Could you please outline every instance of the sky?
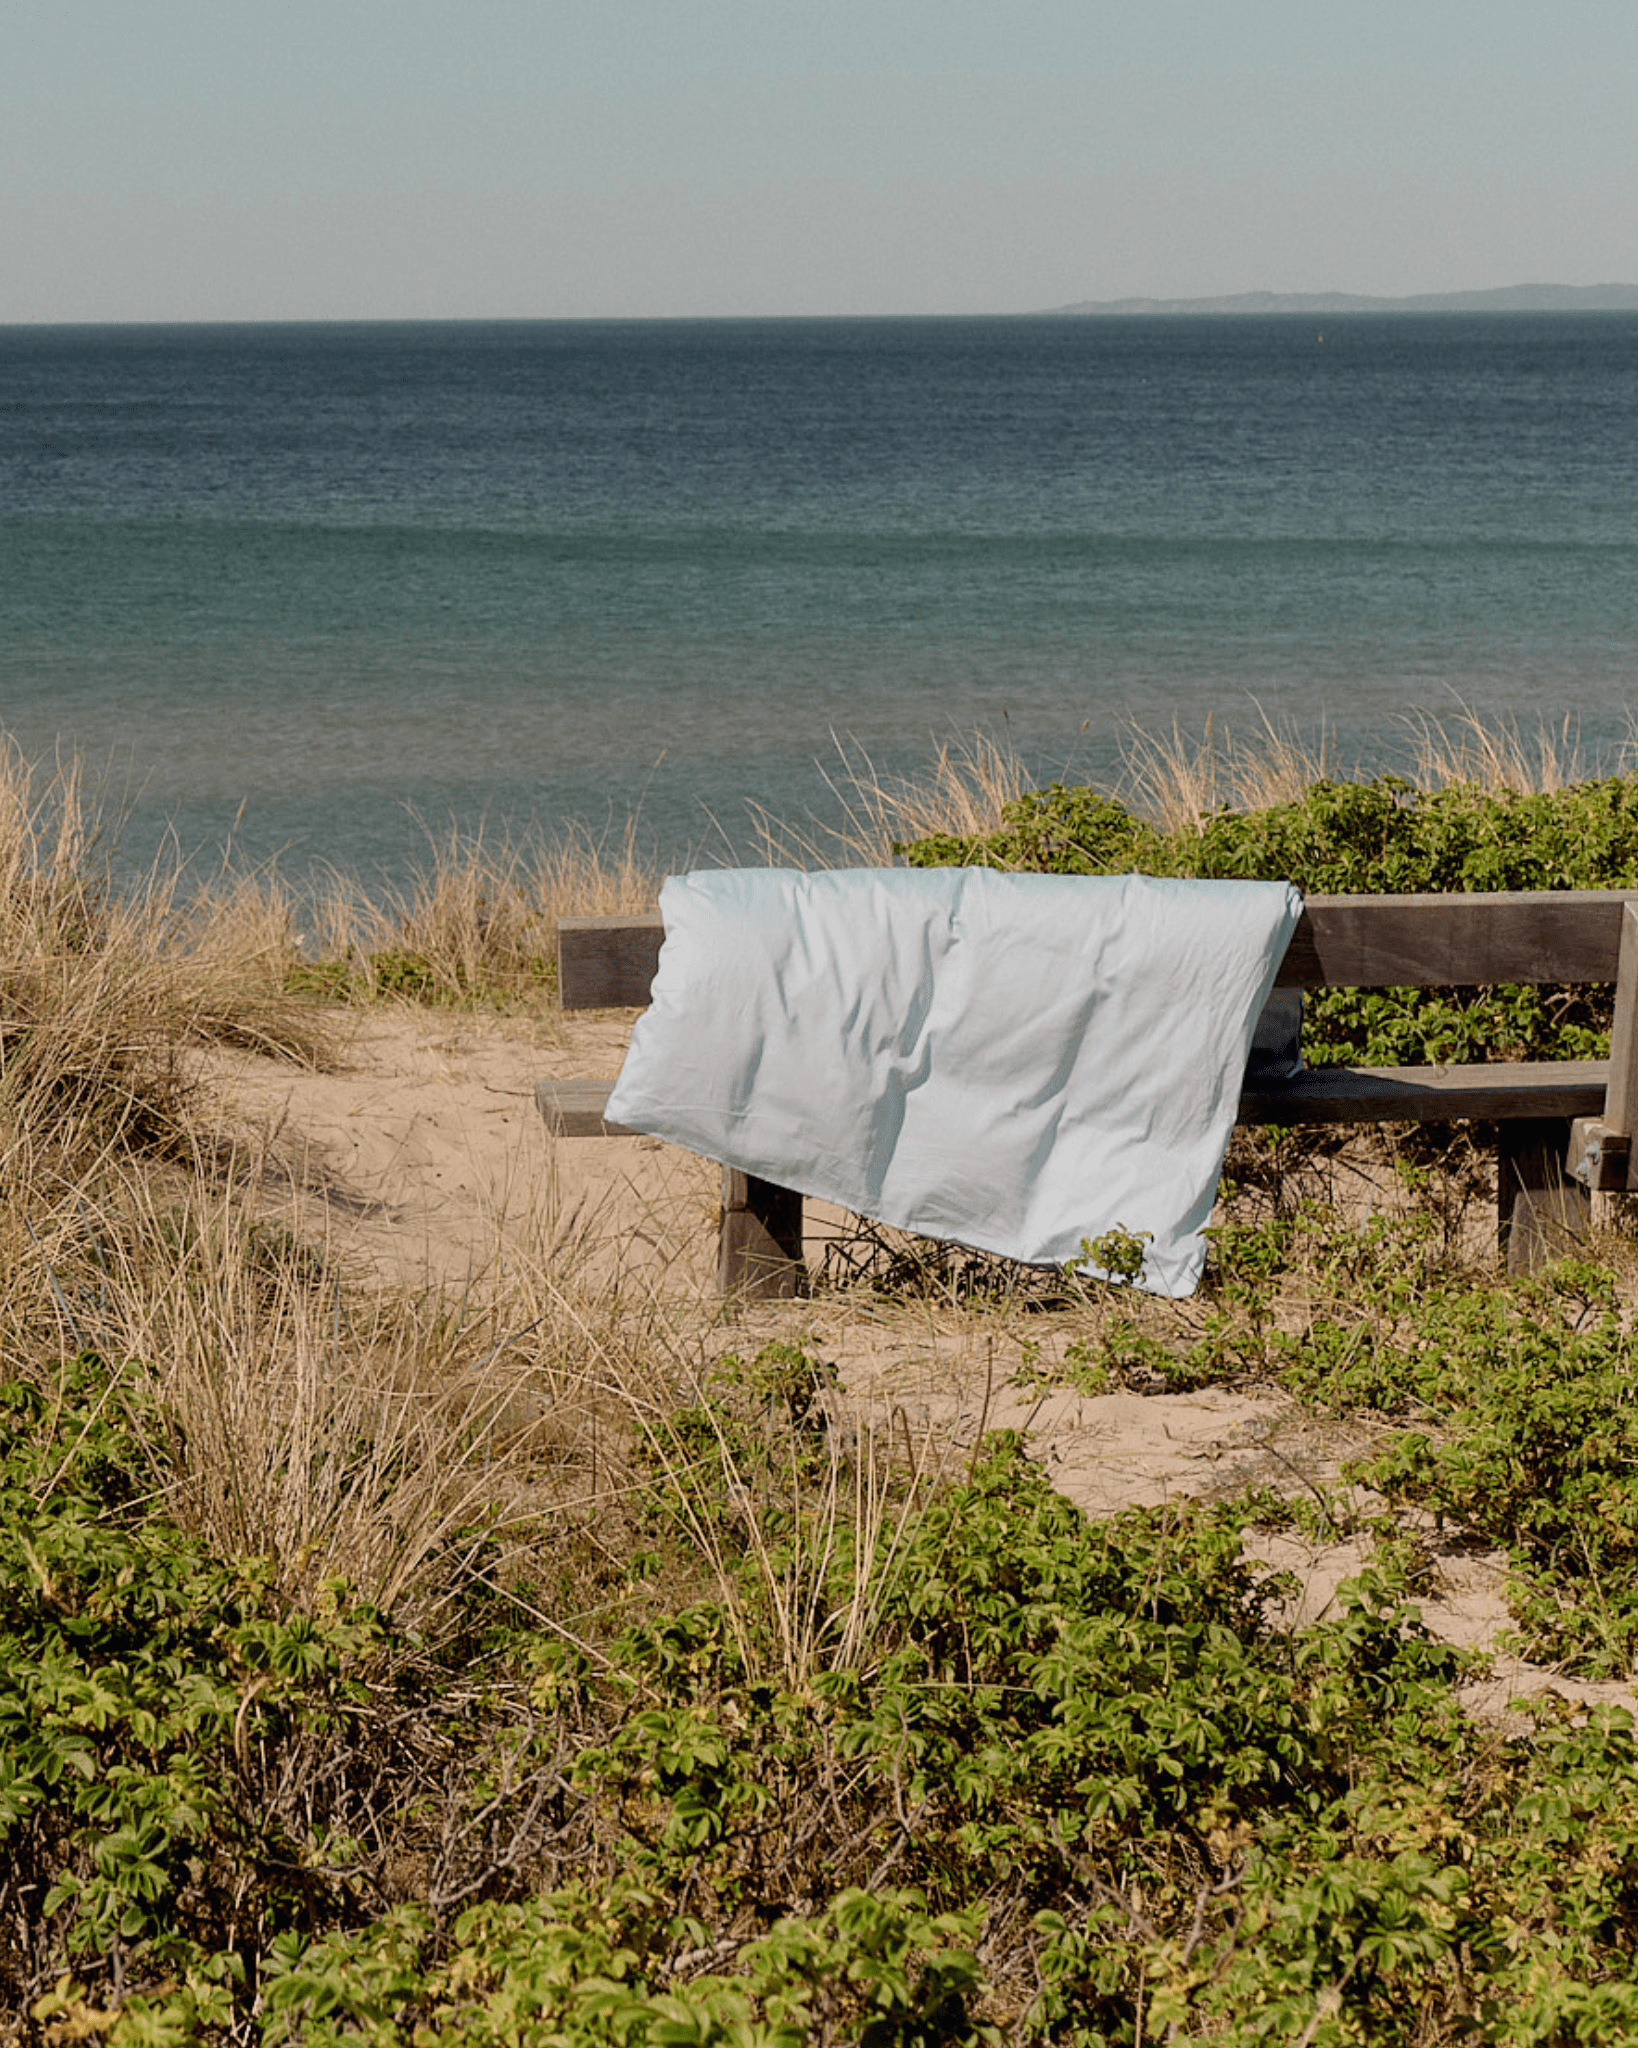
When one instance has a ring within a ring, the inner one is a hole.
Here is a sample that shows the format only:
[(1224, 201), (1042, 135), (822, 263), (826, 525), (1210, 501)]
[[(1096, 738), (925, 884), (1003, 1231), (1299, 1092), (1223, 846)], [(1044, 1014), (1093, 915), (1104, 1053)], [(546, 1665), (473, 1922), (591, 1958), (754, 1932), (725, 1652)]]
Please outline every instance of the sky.
[(307, 0), (8, 0), (0, 83), (0, 322), (1012, 313), (1089, 300), (1330, 289), (1387, 296), (1530, 283), (1638, 282), (1638, 9), (1624, 0), (1096, 0)]

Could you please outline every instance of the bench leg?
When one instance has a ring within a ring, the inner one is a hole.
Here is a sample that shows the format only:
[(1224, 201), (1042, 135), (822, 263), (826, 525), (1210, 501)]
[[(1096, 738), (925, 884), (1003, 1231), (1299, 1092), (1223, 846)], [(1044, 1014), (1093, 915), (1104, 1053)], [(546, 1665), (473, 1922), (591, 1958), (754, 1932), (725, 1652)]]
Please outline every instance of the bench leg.
[(722, 1170), (722, 1213), (719, 1241), (719, 1284), (722, 1294), (747, 1298), (789, 1298), (800, 1293), (805, 1276), (803, 1256), (803, 1195), (725, 1166)]
[(1497, 1197), (1499, 1247), (1509, 1273), (1525, 1272), (1567, 1252), (1587, 1237), (1590, 1226), (1590, 1198), (1586, 1189), (1566, 1175), (1565, 1162), (1571, 1136), (1571, 1122), (1561, 1119), (1518, 1119), (1499, 1123)]

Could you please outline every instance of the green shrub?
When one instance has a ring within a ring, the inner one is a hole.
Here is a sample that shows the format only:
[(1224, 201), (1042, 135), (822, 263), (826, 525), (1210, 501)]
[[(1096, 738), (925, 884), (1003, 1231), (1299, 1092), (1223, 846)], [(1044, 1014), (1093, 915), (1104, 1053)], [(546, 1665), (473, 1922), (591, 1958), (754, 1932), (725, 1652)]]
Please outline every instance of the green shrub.
[[(165, 1523), (119, 1417), (120, 1386), (86, 1360), (52, 1389), (0, 1388), (0, 1815), (3, 2007), (28, 2016), (29, 2042), (406, 2044), (578, 2048), (611, 2042), (774, 2048), (1196, 2039), (1381, 2044), (1461, 2038), (1527, 2044), (1624, 2037), (1638, 2002), (1638, 1747), (1625, 1714), (1564, 1726), (1545, 1711), (1508, 1736), (1474, 1727), (1457, 1705), (1463, 1659), (1427, 1638), (1393, 1562), (1361, 1574), (1320, 1621), (1295, 1627), (1240, 1543), (1245, 1510), (1192, 1506), (1086, 1521), (1008, 1436), (985, 1440), (962, 1482), (897, 1506), (874, 1543), (808, 1544), (813, 1598), (838, 1606), (871, 1576), (874, 1624), (858, 1655), (785, 1683), (746, 1662), (770, 1581), (752, 1544), (714, 1597), (592, 1643), (546, 1642), (482, 1594), (466, 1650), (395, 1680), (391, 1625), (337, 1599), (318, 1622), (281, 1614), (256, 1567), (215, 1561)], [(1554, 1514), (1582, 1523), (1630, 1450), (1617, 1395), (1630, 1363), (1597, 1275), (1572, 1272), (1466, 1318), (1406, 1262), (1359, 1255), (1363, 1319), (1399, 1320), (1370, 1363), (1296, 1343), (1289, 1370), (1351, 1401), (1363, 1384), (1422, 1418), (1447, 1382), (1476, 1409), (1483, 1366), (1534, 1408), (1464, 1476), (1401, 1453), (1407, 1489), (1498, 1492), (1496, 1515), (1555, 1544)], [(823, 1370), (782, 1345), (721, 1374), (716, 1467), (703, 1458), (691, 1483), (748, 1498), (782, 1453), (749, 1427), (805, 1433)], [(778, 1507), (788, 1528), (837, 1510), (796, 1472)], [(333, 1760), (351, 1770), (358, 1838), (338, 1827)], [(1245, 1238), (1235, 1254), (1249, 1281), (1282, 1254)], [(1542, 1355), (1570, 1333), (1577, 1367), (1550, 1381)]]
[(0, 1948), (0, 2004), (17, 2010), (19, 1990), (54, 1956), (130, 1991), (181, 1979), (202, 2008), (223, 2017), (246, 1995), (247, 1962), (272, 1932), (323, 1923), (347, 1908), (346, 1845), (301, 1830), (296, 1803), (272, 1795), (268, 1757), (337, 1722), (358, 1690), (345, 1671), (378, 1639), (379, 1623), (342, 1605), (327, 1623), (281, 1613), (257, 1569), (215, 1562), (153, 1510), (149, 1469), (121, 1424), (118, 1395), (94, 1359), (70, 1366), (52, 1396), (15, 1380), (0, 1388), (0, 1879), (7, 1924), (29, 1929), (32, 1942)]
[[(1018, 870), (1091, 875), (1135, 871), (1157, 875), (1290, 880), (1308, 894), (1468, 892), (1638, 887), (1638, 777), (1610, 778), (1548, 793), (1522, 794), (1459, 783), (1421, 791), (1397, 776), (1362, 782), (1315, 782), (1298, 800), (1255, 812), (1220, 811), (1199, 829), (1162, 834), (1097, 789), (1056, 785), (1007, 803), (1002, 830), (972, 837), (936, 836), (897, 848), (912, 866), (985, 865)], [(1598, 1057), (1608, 1050), (1609, 990), (1497, 987), (1493, 989), (1318, 991), (1308, 998), (1304, 1036), (1306, 1056), (1318, 1063), (1417, 1064), (1495, 1057)]]
[(603, 1892), (577, 1887), (523, 1902), (474, 1906), (455, 1923), (452, 1943), (440, 1942), (428, 1914), (407, 1908), (361, 1933), (286, 1948), (268, 1989), (269, 2041), (299, 2040), (311, 2048), (410, 2038), (456, 2048), (562, 2048), (616, 2042), (635, 2048), (814, 2048), (817, 2043), (857, 2043), (866, 2048), (999, 2048), (1000, 2033), (972, 2018), (968, 2001), (984, 1980), (972, 1951), (977, 1915), (931, 1915), (914, 1892), (844, 1892), (818, 1913), (780, 1918), (761, 1938), (734, 1944), (736, 1968), (728, 1974), (691, 1969), (663, 1897), (621, 1878)]

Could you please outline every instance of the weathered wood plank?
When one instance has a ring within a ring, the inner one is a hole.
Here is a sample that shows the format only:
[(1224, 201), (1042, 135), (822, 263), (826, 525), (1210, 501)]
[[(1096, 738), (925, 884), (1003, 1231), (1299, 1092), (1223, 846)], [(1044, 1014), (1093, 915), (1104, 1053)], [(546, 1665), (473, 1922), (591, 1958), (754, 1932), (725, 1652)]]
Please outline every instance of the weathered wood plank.
[(663, 925), (657, 913), (639, 915), (560, 918), (558, 925), (558, 993), (563, 1009), (646, 1007), (663, 937)]
[(576, 1079), (543, 1079), (536, 1084), (536, 1103), (551, 1132), (560, 1137), (619, 1137), (640, 1135), (628, 1127), (608, 1120), (604, 1113), (608, 1098), (615, 1084), (613, 1079)]
[(1277, 1124), (1525, 1119), (1590, 1117), (1602, 1114), (1609, 1069), (1605, 1061), (1567, 1061), (1442, 1068), (1325, 1068), (1309, 1070), (1291, 1080), (1242, 1091), (1236, 1120), (1243, 1124)]
[(1333, 987), (1424, 986), (1609, 982), (1616, 980), (1624, 906), (1638, 891), (1565, 891), (1443, 895), (1310, 898), (1276, 980), (1276, 986)]
[(726, 1166), (722, 1170), (722, 1216), (719, 1234), (719, 1291), (724, 1295), (755, 1299), (792, 1298), (801, 1292), (806, 1277), (803, 1256), (803, 1194)]
[[(1603, 1118), (1608, 1133), (1633, 1138), (1638, 1114), (1638, 905), (1629, 902), (1624, 909), (1611, 1043), (1610, 1082)], [(1626, 1185), (1631, 1187), (1634, 1162), (1629, 1144)]]
[[(1567, 891), (1488, 895), (1310, 897), (1277, 978), (1277, 987), (1435, 986), (1501, 983), (1614, 982), (1617, 976), (1625, 906), (1638, 900), (1638, 891)], [(658, 914), (623, 917), (562, 919), (559, 928), (559, 993), (565, 1008), (640, 1006), (646, 1003), (664, 932)]]
[[(1499, 1121), (1544, 1117), (1597, 1117), (1603, 1109), (1608, 1068), (1604, 1061), (1500, 1064), (1478, 1068), (1316, 1069), (1284, 1082), (1243, 1091), (1236, 1119), (1243, 1124), (1345, 1123), (1375, 1121), (1447, 1121), (1464, 1117)], [(537, 1104), (556, 1135), (596, 1137), (636, 1135), (625, 1126), (608, 1122), (603, 1114), (613, 1080), (559, 1079), (537, 1083)]]
[(1598, 1117), (1578, 1117), (1571, 1120), (1571, 1139), (1565, 1162), (1565, 1172), (1591, 1191), (1608, 1192), (1627, 1192), (1632, 1147), (1629, 1135), (1624, 1132), (1613, 1132)]
[(1571, 1137), (1570, 1126), (1560, 1118), (1503, 1123), (1498, 1133), (1497, 1197), (1498, 1247), (1510, 1274), (1532, 1270), (1546, 1261), (1572, 1251), (1587, 1238), (1592, 1210), (1588, 1191), (1566, 1174), (1565, 1163)]

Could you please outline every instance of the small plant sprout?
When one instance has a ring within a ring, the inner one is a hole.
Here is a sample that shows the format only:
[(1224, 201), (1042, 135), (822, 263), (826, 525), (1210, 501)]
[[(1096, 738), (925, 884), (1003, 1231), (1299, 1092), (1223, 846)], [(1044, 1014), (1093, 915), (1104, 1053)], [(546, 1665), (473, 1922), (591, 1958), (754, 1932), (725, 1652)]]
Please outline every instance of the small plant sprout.
[(1070, 1274), (1084, 1275), (1090, 1270), (1093, 1277), (1100, 1278), (1115, 1286), (1130, 1287), (1137, 1285), (1142, 1273), (1146, 1246), (1153, 1241), (1153, 1232), (1132, 1232), (1118, 1225), (1096, 1237), (1083, 1237), (1081, 1241), (1081, 1259), (1070, 1263), (1066, 1269)]

